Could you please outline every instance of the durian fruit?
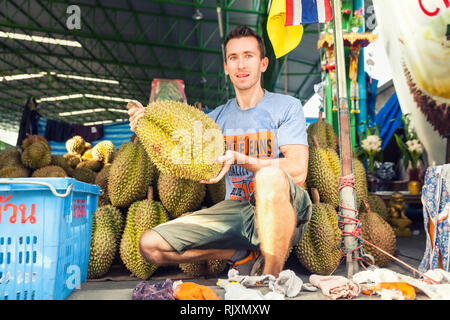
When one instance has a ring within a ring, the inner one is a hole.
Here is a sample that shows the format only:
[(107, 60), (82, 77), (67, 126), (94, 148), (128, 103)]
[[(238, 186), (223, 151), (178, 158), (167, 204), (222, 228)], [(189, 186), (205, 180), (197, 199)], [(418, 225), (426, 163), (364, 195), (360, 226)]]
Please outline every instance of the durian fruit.
[(355, 154), (352, 155), (354, 155), (352, 159), (353, 167), (353, 173), (355, 181), (356, 195), (356, 209), (358, 209), (360, 205), (363, 201), (368, 199), (368, 191), (366, 173), (365, 169), (361, 161), (357, 158)]
[(319, 117), (317, 121), (309, 125), (307, 129), (308, 143), (310, 146), (314, 145), (313, 137), (315, 137), (318, 143), (320, 148), (330, 148), (338, 152), (338, 138), (331, 124), (323, 120), (322, 113), (319, 113)]
[(38, 169), (33, 172), (32, 177), (67, 177), (68, 175), (64, 170), (64, 169), (59, 166), (53, 165), (49, 165)]
[(221, 273), (226, 268), (227, 264), (227, 260), (213, 259), (205, 260), (194, 262), (187, 263), (183, 263), (179, 264), (180, 269), (186, 274), (192, 277), (204, 276), (211, 275), (216, 275)]
[(311, 189), (311, 193), (313, 201), (311, 219), (307, 224), (305, 233), (303, 237), (295, 246), (295, 250), (297, 257), (303, 266), (304, 266), (312, 273), (323, 275), (330, 275), (338, 266), (342, 257), (342, 251), (338, 248), (341, 238), (341, 231), (338, 224), (338, 220), (336, 211), (333, 206), (325, 203), (320, 203), (320, 198), (316, 189)]
[[(309, 188), (316, 188), (319, 192), (321, 201), (325, 203), (331, 204), (334, 208), (338, 207), (340, 202), (339, 187), (339, 181), (341, 174), (341, 165), (338, 153), (332, 149), (328, 148), (316, 148), (317, 144), (315, 141), (315, 145), (309, 147), (309, 157), (308, 172), (306, 182)], [(356, 208), (358, 208), (361, 201), (366, 200), (368, 196), (367, 181), (364, 166), (354, 155), (353, 160), (353, 173), (355, 181), (356, 195)]]
[(186, 212), (193, 211), (199, 209), (202, 202), (205, 196), (206, 188), (205, 184), (200, 183), (196, 181), (184, 179), (176, 178), (160, 172), (160, 175), (157, 181), (157, 186), (159, 198), (162, 204), (169, 214), (170, 218), (175, 218)]
[(98, 278), (106, 274), (109, 270), (117, 252), (117, 246), (116, 237), (110, 224), (103, 221), (97, 221), (96, 217), (94, 212), (89, 255), (87, 278), (92, 279)]
[(334, 208), (338, 208), (340, 201), (338, 188), (339, 186), (339, 178), (341, 174), (341, 169), (339, 157), (335, 150), (330, 149), (318, 148), (314, 146), (309, 146), (309, 160), (307, 177), (306, 181), (309, 188), (314, 188), (318, 190), (322, 202), (330, 204)]
[[(390, 222), (389, 210), (384, 201), (380, 196), (374, 195), (369, 195), (367, 199), (367, 200), (372, 211), (378, 213), (385, 221)], [(366, 208), (364, 203), (362, 200), (359, 210), (361, 212), (366, 212)]]
[(53, 165), (61, 167), (66, 173), (70, 175), (71, 171), (71, 167), (69, 165), (67, 161), (63, 156), (59, 155), (55, 155), (51, 156), (51, 161), (50, 165)]
[(94, 183), (100, 187), (102, 191), (102, 195), (99, 197), (107, 203), (111, 203), (110, 202), (108, 194), (108, 181), (111, 164), (106, 164), (95, 177)]
[(214, 184), (207, 184), (206, 187), (206, 193), (203, 204), (208, 207), (212, 206), (224, 200), (225, 200), (226, 194), (226, 182), (225, 177), (218, 182)]
[[(178, 265), (181, 270), (186, 274), (192, 277), (202, 276), (209, 275), (216, 275), (222, 272), (226, 268), (227, 264), (227, 260), (215, 259), (208, 260), (204, 260), (186, 263), (182, 263)], [(179, 217), (187, 216), (193, 212), (186, 212)]]
[(41, 168), (50, 164), (51, 162), (51, 152), (46, 143), (42, 141), (37, 141), (26, 147), (22, 153), (21, 158), (22, 164), (28, 168), (32, 169), (36, 169)]
[(67, 150), (69, 154), (76, 154), (81, 156), (83, 153), (85, 149), (85, 144), (86, 142), (83, 137), (82, 137), (78, 135), (67, 140), (65, 145)]
[[(209, 117), (203, 112), (187, 104), (175, 101), (162, 100), (150, 103), (146, 108), (144, 116), (138, 120), (135, 132), (158, 170), (174, 177), (198, 181), (210, 179), (216, 177), (222, 168), (222, 164), (217, 161), (217, 157), (221, 156), (225, 150), (224, 138), (220, 127)], [(126, 108), (131, 108), (134, 104), (130, 102)]]
[(4, 167), (0, 169), (0, 178), (14, 178), (29, 177), (29, 173), (27, 169), (20, 165), (16, 165), (12, 166), (4, 166)]
[(105, 205), (98, 208), (95, 214), (97, 222), (101, 223), (108, 224), (113, 232), (114, 233), (117, 246), (119, 246), (124, 226), (124, 221), (123, 216), (120, 210), (111, 205)]
[(116, 149), (115, 145), (110, 141), (109, 140), (105, 140), (100, 142), (93, 147), (91, 152), (92, 156), (93, 159), (96, 160), (100, 161), (104, 163), (112, 163)]
[(80, 168), (81, 167), (90, 169), (95, 172), (99, 172), (103, 167), (103, 162), (96, 160), (84, 160), (86, 161), (81, 161), (81, 162), (77, 164), (76, 168)]
[(70, 167), (74, 169), (80, 163), (81, 159), (80, 155), (76, 154), (72, 154), (68, 153), (66, 154), (64, 154), (63, 157), (67, 162)]
[(92, 184), (94, 184), (95, 180), (96, 174), (95, 172), (87, 168), (79, 167), (81, 168), (76, 168), (72, 170), (72, 172), (71, 176), (76, 179), (80, 181)]
[(50, 145), (48, 142), (45, 138), (45, 137), (38, 135), (31, 135), (27, 133), (26, 136), (26, 138), (22, 140), (22, 146), (23, 150), (27, 149), (30, 146), (36, 142), (43, 142), (50, 152), (51, 149)]
[(21, 157), (21, 153), (19, 149), (14, 147), (12, 148), (6, 149), (6, 150), (0, 153), (0, 169), (7, 166), (22, 166)]
[(135, 201), (144, 199), (148, 193), (148, 188), (152, 182), (154, 170), (150, 160), (146, 152), (142, 146), (131, 142), (122, 144), (109, 171), (108, 190), (108, 195), (112, 205), (118, 207), (128, 207)]
[(83, 161), (89, 160), (93, 160), (92, 151), (92, 147), (88, 149), (82, 154), (81, 159)]
[[(359, 212), (359, 219), (361, 222), (361, 234), (362, 239), (366, 240), (390, 254), (394, 255), (396, 244), (396, 238), (395, 233), (391, 226), (377, 213), (372, 211), (368, 202), (366, 201), (366, 212)], [(363, 248), (365, 252), (373, 256), (375, 260), (375, 264), (380, 267), (386, 266), (392, 259), (392, 258), (366, 243), (363, 243)]]
[(157, 268), (157, 265), (150, 263), (141, 256), (139, 246), (140, 238), (144, 232), (164, 222), (168, 221), (167, 214), (160, 202), (147, 199), (134, 202), (129, 208), (127, 215), (126, 222), (120, 245), (120, 256), (127, 269), (134, 275), (139, 278), (145, 280), (151, 276)]

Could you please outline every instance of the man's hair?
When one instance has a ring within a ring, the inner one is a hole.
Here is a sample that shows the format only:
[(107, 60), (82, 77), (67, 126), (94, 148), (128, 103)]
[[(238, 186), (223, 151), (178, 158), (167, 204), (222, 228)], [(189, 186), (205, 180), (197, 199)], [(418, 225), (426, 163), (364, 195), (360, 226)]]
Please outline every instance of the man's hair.
[(232, 39), (235, 39), (245, 37), (253, 37), (257, 40), (260, 52), (260, 59), (264, 58), (266, 54), (264, 41), (261, 36), (260, 36), (253, 30), (245, 25), (240, 25), (229, 32), (226, 39), (224, 44), (225, 56), (225, 62), (226, 60), (226, 46), (228, 42)]

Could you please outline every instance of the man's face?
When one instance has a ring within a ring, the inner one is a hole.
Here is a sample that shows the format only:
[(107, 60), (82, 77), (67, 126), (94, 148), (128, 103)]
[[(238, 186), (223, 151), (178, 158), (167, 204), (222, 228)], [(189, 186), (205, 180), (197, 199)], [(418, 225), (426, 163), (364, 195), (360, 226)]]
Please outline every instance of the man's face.
[(261, 54), (259, 49), (258, 42), (254, 37), (242, 37), (231, 39), (226, 46), (226, 61), (224, 64), (225, 73), (229, 76), (236, 89), (245, 90), (252, 88), (255, 86), (260, 86), (261, 73), (267, 69), (268, 63), (268, 58), (261, 58)]

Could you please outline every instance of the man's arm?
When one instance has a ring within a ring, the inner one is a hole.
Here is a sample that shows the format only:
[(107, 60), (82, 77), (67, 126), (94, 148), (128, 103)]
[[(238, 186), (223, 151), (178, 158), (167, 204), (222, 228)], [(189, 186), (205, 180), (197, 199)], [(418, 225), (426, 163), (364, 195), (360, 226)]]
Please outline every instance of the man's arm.
[(225, 154), (217, 159), (224, 164), (221, 171), (216, 178), (201, 181), (199, 182), (209, 184), (216, 183), (221, 180), (233, 164), (238, 165), (256, 174), (257, 171), (264, 167), (272, 166), (276, 166), (289, 174), (297, 185), (302, 186), (306, 179), (309, 155), (308, 146), (304, 145), (286, 145), (279, 147), (284, 156), (284, 158), (270, 159), (260, 159), (229, 150), (227, 150)]
[(289, 174), (293, 178), (294, 182), (300, 186), (302, 186), (306, 179), (309, 155), (308, 146), (304, 145), (286, 145), (279, 147), (284, 156), (284, 158), (270, 159), (259, 159), (238, 153), (235, 154), (236, 159), (234, 163), (256, 174), (257, 171), (264, 167), (272, 166), (276, 166)]

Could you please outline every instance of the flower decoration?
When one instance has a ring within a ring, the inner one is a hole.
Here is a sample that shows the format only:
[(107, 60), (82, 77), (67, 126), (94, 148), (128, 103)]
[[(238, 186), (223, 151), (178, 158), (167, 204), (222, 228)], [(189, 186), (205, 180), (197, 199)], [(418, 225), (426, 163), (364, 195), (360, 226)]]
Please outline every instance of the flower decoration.
[(411, 163), (411, 167), (416, 170), (418, 162), (424, 151), (423, 146), (417, 136), (417, 134), (414, 129), (410, 125), (410, 114), (405, 114), (407, 115), (402, 115), (402, 120), (404, 127), (405, 134), (404, 141), (401, 137), (396, 134), (394, 134), (398, 147), (402, 151), (403, 155), (404, 166), (405, 170), (408, 168), (409, 163)]
[(355, 10), (353, 13), (353, 15), (350, 20), (350, 23), (351, 27), (355, 28), (359, 28), (362, 26), (363, 18), (362, 14), (362, 10)]
[(381, 139), (378, 135), (375, 134), (367, 136), (361, 143), (361, 146), (367, 153), (369, 157), (369, 172), (373, 172), (374, 168), (374, 162), (376, 154), (381, 151), (382, 140)]

